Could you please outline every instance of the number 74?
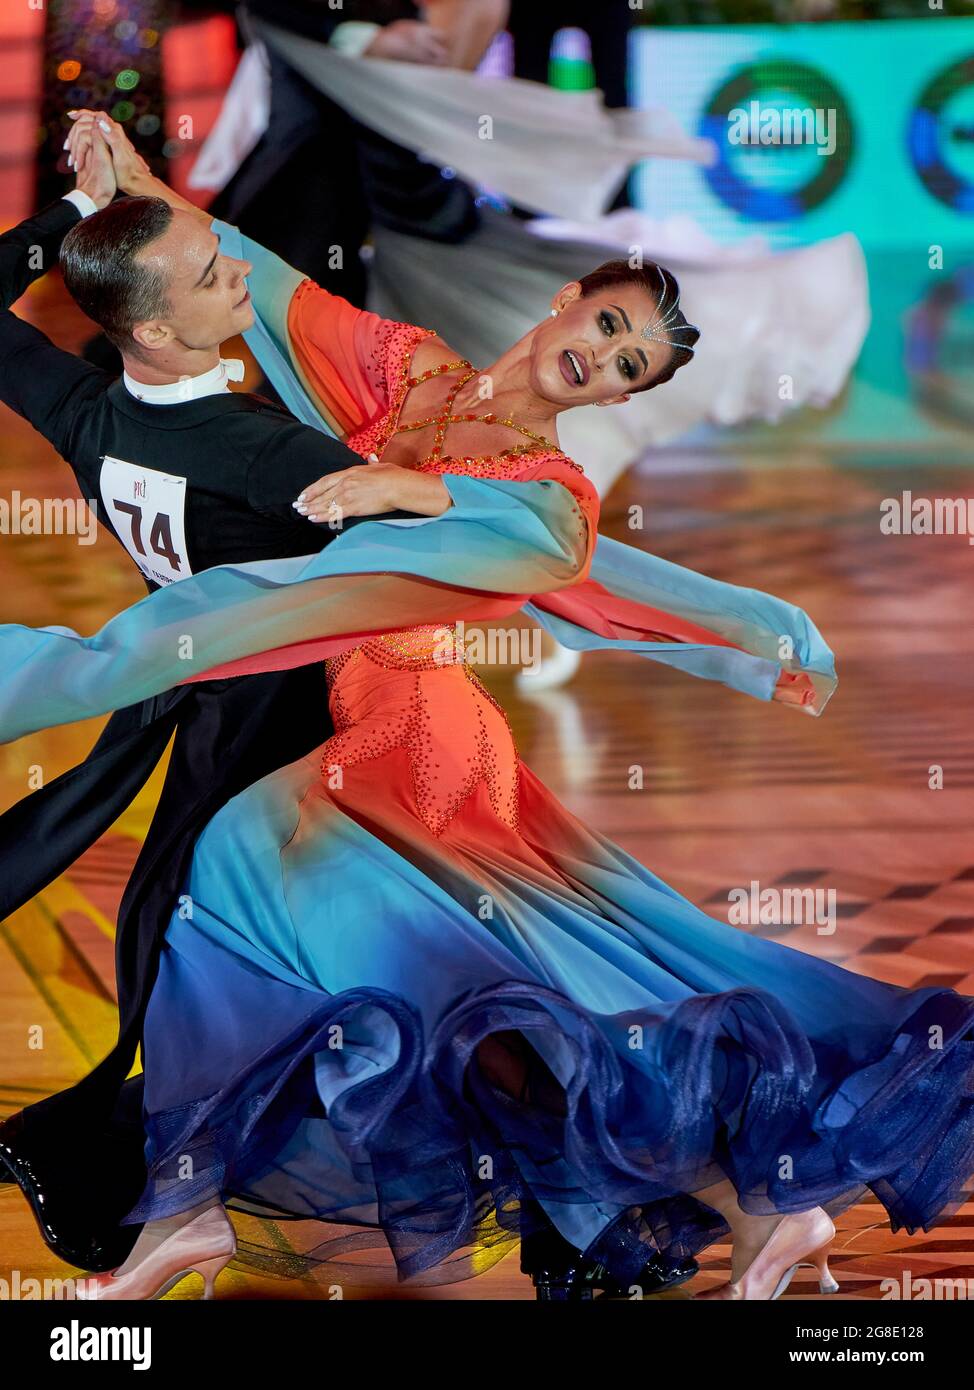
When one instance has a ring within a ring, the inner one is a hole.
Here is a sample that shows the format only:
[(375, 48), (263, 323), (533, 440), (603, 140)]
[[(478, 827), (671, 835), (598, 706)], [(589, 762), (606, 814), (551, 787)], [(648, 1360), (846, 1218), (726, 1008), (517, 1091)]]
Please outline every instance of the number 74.
[[(180, 557), (173, 545), (170, 516), (163, 512), (157, 512), (149, 533), (149, 544), (155, 554), (167, 559), (174, 570), (179, 571), (181, 567)], [(143, 512), (140, 506), (113, 499), (114, 506), (121, 512), (129, 515), (131, 524), (133, 545), (141, 556), (147, 554), (142, 537)]]

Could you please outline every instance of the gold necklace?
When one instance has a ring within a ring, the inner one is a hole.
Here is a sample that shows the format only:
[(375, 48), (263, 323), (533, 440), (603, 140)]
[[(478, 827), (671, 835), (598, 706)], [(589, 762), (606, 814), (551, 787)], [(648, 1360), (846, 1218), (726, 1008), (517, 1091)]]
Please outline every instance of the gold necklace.
[[(446, 431), (451, 423), (482, 423), (502, 425), (513, 429), (534, 441), (534, 447), (542, 446), (560, 453), (558, 446), (545, 436), (532, 430), (510, 417), (499, 417), (493, 412), (478, 414), (474, 412), (453, 413), (452, 409), (460, 389), (478, 373), (472, 368), (454, 383), (440, 412), (420, 420), (397, 426), (393, 433), (413, 431), (435, 425), (433, 447), (424, 463), (441, 460)], [(517, 446), (512, 449), (501, 451), (505, 454), (524, 452), (531, 446)], [(427, 376), (451, 369), (459, 364), (453, 363), (431, 371)]]

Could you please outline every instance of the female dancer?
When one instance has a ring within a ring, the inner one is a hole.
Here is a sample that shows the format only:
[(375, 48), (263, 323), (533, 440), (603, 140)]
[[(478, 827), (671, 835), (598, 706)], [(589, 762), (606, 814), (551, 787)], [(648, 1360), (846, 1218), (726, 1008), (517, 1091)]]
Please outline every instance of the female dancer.
[[(269, 68), (296, 73), (375, 138), (391, 137), (398, 147), (428, 157), (432, 140), (438, 161), (461, 170), (464, 177), (548, 216), (527, 222), (486, 204), (472, 217), (473, 193), (462, 196), (463, 179), (425, 179), (439, 194), (416, 201), (439, 225), (436, 232), (418, 215), (404, 221), (400, 197), (392, 217), (373, 207), (368, 307), (385, 319), (433, 324), (459, 354), (476, 363), (493, 361), (542, 318), (553, 295), (582, 268), (641, 249), (646, 258), (667, 263), (679, 279), (687, 312), (704, 330), (692, 373), (678, 374), (666, 393), (636, 392), (625, 408), (606, 412), (584, 404), (559, 421), (561, 443), (604, 499), (620, 476), (651, 448), (679, 439), (704, 420), (724, 426), (760, 419), (775, 421), (803, 406), (825, 406), (839, 393), (857, 361), (869, 323), (868, 280), (862, 251), (852, 234), (772, 252), (759, 236), (732, 248), (717, 242), (688, 217), (659, 220), (630, 208), (600, 215), (633, 158), (675, 158), (705, 162), (714, 152), (709, 141), (689, 139), (667, 113), (605, 106), (590, 92), (586, 106), (536, 82), (492, 81), (486, 98), (483, 80), (419, 63), (374, 64), (369, 57), (352, 58), (326, 43), (276, 30), (246, 50), (219, 117), (189, 177), (191, 188), (218, 189), (239, 161), (241, 132), (251, 129), (254, 111), (269, 107)], [(242, 229), (315, 277), (331, 240), (345, 242), (344, 277), (361, 275), (346, 238), (325, 233), (335, 216), (346, 219), (346, 198), (333, 198), (323, 219), (279, 218), (274, 200), (253, 199)], [(546, 638), (544, 661), (516, 678), (520, 693), (533, 694), (571, 679), (581, 654)], [(478, 112), (493, 113), (492, 139), (478, 138)], [(426, 14), (437, 30), (455, 32), (450, 16)], [(308, 176), (310, 189), (321, 185), (321, 160)], [(262, 165), (277, 182), (277, 169), (264, 147)], [(328, 177), (344, 190), (358, 176), (342, 179), (332, 170)], [(280, 122), (265, 138), (283, 147)], [(346, 296), (343, 279), (325, 284)], [(432, 205), (453, 212), (437, 220)], [(304, 260), (285, 248), (301, 244)], [(253, 187), (250, 164), (240, 174)], [(431, 99), (439, 118), (429, 121)]]
[[(144, 1032), (149, 1183), (128, 1221), (147, 1223), (126, 1265), (98, 1279), (98, 1297), (152, 1298), (194, 1268), (211, 1284), (235, 1248), (224, 1206), (382, 1228), (404, 1277), (427, 1270), (469, 1245), (485, 1245), (535, 1201), (568, 1239), (626, 1279), (642, 1268), (651, 1249), (691, 1254), (730, 1230), (734, 1246), (730, 1281), (705, 1298), (777, 1298), (800, 1262), (816, 1266), (823, 1291), (837, 1288), (826, 1267), (835, 1214), (872, 1189), (897, 1227), (925, 1227), (948, 1207), (973, 1169), (974, 1000), (934, 987), (911, 991), (880, 983), (713, 920), (559, 804), (519, 759), (503, 713), (469, 668), (458, 629), (429, 622), (382, 632), (351, 611), (340, 626), (319, 610), (320, 586), (292, 573), (276, 586), (294, 593), (300, 625), (280, 617), (272, 565), (210, 571), (152, 596), (87, 643), (61, 631), (0, 630), (0, 657), (35, 701), (0, 724), (0, 735), (131, 693), (131, 680), (172, 678), (163, 656), (200, 606), (233, 628), (218, 650), (244, 657), (277, 645), (344, 636), (327, 669), (336, 733), (316, 754), (251, 787), (216, 816), (199, 841), (187, 890), (173, 914)], [(679, 311), (677, 285), (663, 268), (609, 264), (558, 292), (549, 319), (481, 374), (427, 330), (363, 314), (271, 261), (250, 279), (257, 311), (289, 284), (281, 342), (322, 412), (374, 466), (326, 479), (298, 505), (324, 519), (330, 503), (359, 516), (397, 506), (396, 478), (414, 469), (442, 480), (443, 516), (397, 533), (431, 554), (469, 533), (466, 574), (485, 574), (463, 501), (537, 486), (572, 503), (578, 557), (547, 610), (639, 627), (603, 587), (587, 579), (598, 511), (593, 489), (557, 446), (556, 417), (578, 400), (606, 405), (661, 382), (691, 358), (696, 332)], [(316, 560), (320, 575), (397, 569), (361, 525)], [(735, 641), (709, 633), (713, 646), (746, 653), (758, 594), (735, 590)], [(706, 629), (660, 612), (658, 639), (697, 643)], [(62, 674), (58, 691), (30, 683), (54, 658)], [(816, 700), (807, 641), (799, 702)], [(159, 185), (132, 174), (128, 187), (163, 194)], [(440, 584), (450, 567), (429, 561), (425, 572)], [(454, 511), (460, 530), (436, 530)], [(477, 387), (492, 383), (488, 412)], [(490, 519), (506, 544), (501, 511)]]

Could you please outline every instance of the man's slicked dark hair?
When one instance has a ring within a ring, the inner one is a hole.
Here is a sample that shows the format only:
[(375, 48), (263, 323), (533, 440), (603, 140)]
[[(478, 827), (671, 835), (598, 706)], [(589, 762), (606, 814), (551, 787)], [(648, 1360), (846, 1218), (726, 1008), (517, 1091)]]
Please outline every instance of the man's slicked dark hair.
[(74, 225), (62, 241), (60, 262), (65, 285), (77, 303), (119, 349), (133, 350), (132, 330), (135, 324), (171, 313), (163, 278), (155, 271), (139, 263), (138, 254), (169, 228), (173, 213), (168, 204), (158, 197), (128, 197), (117, 200)]

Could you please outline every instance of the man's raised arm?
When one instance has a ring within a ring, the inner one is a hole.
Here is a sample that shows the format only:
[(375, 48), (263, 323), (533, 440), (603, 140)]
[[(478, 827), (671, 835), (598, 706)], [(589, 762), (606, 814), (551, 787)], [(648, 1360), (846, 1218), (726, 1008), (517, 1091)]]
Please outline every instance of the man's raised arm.
[(0, 236), (0, 399), (28, 421), (63, 454), (70, 412), (69, 399), (78, 383), (103, 374), (78, 357), (55, 346), (41, 331), (16, 316), (10, 308), (30, 285), (58, 262), (61, 241), (80, 218), (107, 205), (115, 193), (114, 172), (106, 145), (94, 142), (78, 172), (77, 187), (72, 193)]

